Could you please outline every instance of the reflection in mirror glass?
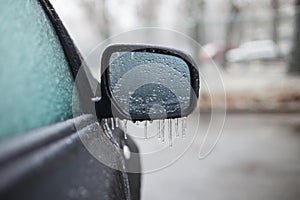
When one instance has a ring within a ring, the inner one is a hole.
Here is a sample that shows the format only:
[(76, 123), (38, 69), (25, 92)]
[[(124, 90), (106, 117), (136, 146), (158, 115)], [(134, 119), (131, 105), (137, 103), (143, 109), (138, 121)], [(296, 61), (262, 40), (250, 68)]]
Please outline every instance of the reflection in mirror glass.
[(112, 95), (119, 107), (129, 115), (133, 117), (146, 115), (152, 119), (159, 119), (166, 118), (171, 113), (180, 114), (189, 107), (190, 103), (191, 88), (190, 84), (191, 80), (190, 75), (189, 68), (185, 61), (176, 56), (156, 53), (144, 52), (116, 52), (111, 55), (109, 63), (109, 70), (108, 77), (110, 90)]

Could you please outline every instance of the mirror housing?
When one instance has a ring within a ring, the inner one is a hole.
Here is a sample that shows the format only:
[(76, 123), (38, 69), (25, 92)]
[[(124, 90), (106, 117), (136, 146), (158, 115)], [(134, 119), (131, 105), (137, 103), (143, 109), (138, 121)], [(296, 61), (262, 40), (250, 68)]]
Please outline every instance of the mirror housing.
[(190, 56), (178, 50), (164, 47), (138, 44), (133, 45), (127, 44), (115, 44), (107, 47), (103, 53), (101, 63), (101, 100), (96, 103), (96, 110), (98, 119), (114, 117), (135, 121), (153, 120), (185, 117), (195, 109), (199, 95), (199, 73), (196, 64)]

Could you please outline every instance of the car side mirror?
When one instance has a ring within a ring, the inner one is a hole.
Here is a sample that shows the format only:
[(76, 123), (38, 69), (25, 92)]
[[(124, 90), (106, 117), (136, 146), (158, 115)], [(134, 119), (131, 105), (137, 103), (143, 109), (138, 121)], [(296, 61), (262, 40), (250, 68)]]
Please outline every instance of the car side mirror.
[(101, 64), (101, 101), (96, 105), (97, 115), (101, 118), (117, 117), (121, 119), (125, 119), (135, 121), (152, 120), (184, 117), (190, 114), (196, 107), (199, 94), (199, 73), (195, 63), (190, 56), (178, 50), (162, 47), (146, 45), (115, 44), (107, 47), (103, 52)]

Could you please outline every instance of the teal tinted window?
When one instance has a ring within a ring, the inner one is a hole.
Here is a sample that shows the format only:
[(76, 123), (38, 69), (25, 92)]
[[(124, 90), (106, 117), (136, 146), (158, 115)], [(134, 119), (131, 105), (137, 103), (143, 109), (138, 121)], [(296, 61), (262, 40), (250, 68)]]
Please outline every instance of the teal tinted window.
[(37, 0), (6, 0), (1, 2), (0, 11), (0, 96), (0, 140), (5, 137), (20, 134), (44, 126), (65, 120), (72, 117), (72, 101), (73, 83), (63, 51), (58, 39), (48, 19)]

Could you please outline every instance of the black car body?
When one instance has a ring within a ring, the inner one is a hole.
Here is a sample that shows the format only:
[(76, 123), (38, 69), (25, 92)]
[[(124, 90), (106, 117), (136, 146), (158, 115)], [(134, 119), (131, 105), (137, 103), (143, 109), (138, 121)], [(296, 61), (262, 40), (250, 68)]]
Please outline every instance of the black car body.
[[(81, 56), (54, 9), (48, 0), (32, 0), (30, 1), (7, 1), (2, 8), (1, 21), (3, 20), (1, 32), (5, 35), (5, 31), (12, 29), (12, 34), (6, 33), (7, 38), (19, 32), (18, 27), (23, 27), (22, 20), (29, 19), (29, 30), (40, 30), (42, 35), (54, 35), (52, 40), (57, 40), (59, 45), (56, 49), (61, 49), (61, 56), (65, 58), (68, 68), (66, 73), (71, 77), (64, 77), (59, 81), (69, 78), (78, 94), (78, 100), (80, 105), (79, 114), (74, 118), (70, 114), (66, 117), (56, 117), (54, 121), (31, 128), (27, 127), (17, 132), (17, 136), (5, 136), (0, 145), (0, 199), (119, 199), (140, 199), (140, 184), (141, 180), (139, 174), (131, 174), (112, 169), (100, 162), (92, 156), (81, 142), (80, 137), (89, 136), (92, 141), (97, 136), (105, 139), (106, 136), (96, 117), (90, 114), (93, 107), (90, 102), (94, 95), (91, 89), (91, 80), (96, 81), (92, 77)], [(130, 138), (125, 140), (121, 129), (114, 129), (115, 140), (121, 145), (126, 144), (133, 151), (138, 152), (137, 148)], [(32, 43), (22, 40), (23, 48), (3, 59), (9, 59), (9, 63), (25, 52), (27, 48), (23, 45), (42, 46), (44, 45)], [(110, 142), (102, 142), (103, 147), (111, 152), (107, 156), (114, 158), (123, 157), (122, 152), (117, 151)], [(22, 80), (28, 80), (28, 88), (32, 83), (38, 85), (43, 83), (34, 82), (34, 78), (26, 77), (23, 73), (24, 66), (19, 66), (18, 71)], [(16, 17), (13, 13), (31, 8), (36, 12), (40, 13), (41, 18), (36, 18), (33, 12)], [(139, 161), (126, 160), (124, 165), (140, 165)], [(27, 114), (28, 118), (35, 114), (35, 110), (40, 108), (34, 106)], [(51, 88), (43, 88), (41, 96), (47, 96)], [(19, 41), (6, 41), (4, 36), (1, 42), (8, 42), (12, 46)], [(11, 46), (6, 46), (2, 43), (2, 55)], [(56, 87), (61, 87), (65, 90), (73, 90), (66, 87), (58, 82)], [(17, 81), (18, 86), (22, 87), (22, 91), (26, 90), (26, 86)], [(49, 26), (52, 30), (43, 32), (43, 26)], [(10, 104), (8, 100), (7, 106), (17, 107), (17, 102)], [(57, 67), (57, 63), (50, 63), (53, 69)], [(19, 123), (26, 123), (26, 117), (21, 119)], [(40, 116), (51, 115), (49, 110)], [(28, 29), (23, 29), (20, 33), (27, 34)], [(44, 70), (43, 67), (36, 66), (35, 70)], [(34, 29), (32, 24), (40, 24), (38, 28)], [(83, 67), (85, 73), (77, 74)], [(2, 117), (3, 123), (9, 126), (10, 122), (6, 122)], [(45, 107), (52, 104), (45, 101)], [(46, 49), (38, 49), (45, 52), (50, 51)], [(69, 106), (67, 113), (72, 113)], [(43, 81), (44, 77), (36, 77), (40, 79)], [(80, 79), (76, 84), (74, 79)], [(8, 90), (14, 90), (12, 85)], [(28, 93), (28, 97), (35, 94)], [(25, 101), (23, 98), (16, 101)], [(17, 24), (16, 28), (11, 24)], [(35, 59), (40, 55), (34, 55)], [(58, 99), (62, 97), (57, 95)], [(4, 116), (5, 112), (0, 114)], [(2, 130), (4, 136), (5, 130)]]
[[(140, 160), (139, 150), (133, 141), (118, 125), (119, 120), (132, 121), (158, 120), (159, 125), (164, 120), (168, 119), (169, 123), (168, 133), (170, 146), (172, 146), (172, 120), (176, 118), (178, 131), (178, 118), (188, 116), (196, 107), (199, 94), (199, 74), (196, 64), (190, 56), (179, 50), (147, 44), (114, 44), (107, 47), (102, 56), (101, 69), (101, 84), (94, 78), (55, 11), (48, 0), (7, 0), (0, 6), (0, 65), (0, 87), (2, 94), (0, 101), (0, 199), (118, 199), (131, 200), (140, 199), (141, 175), (142, 170)], [(125, 76), (131, 73), (130, 78)], [(182, 125), (183, 131), (186, 125)]]

